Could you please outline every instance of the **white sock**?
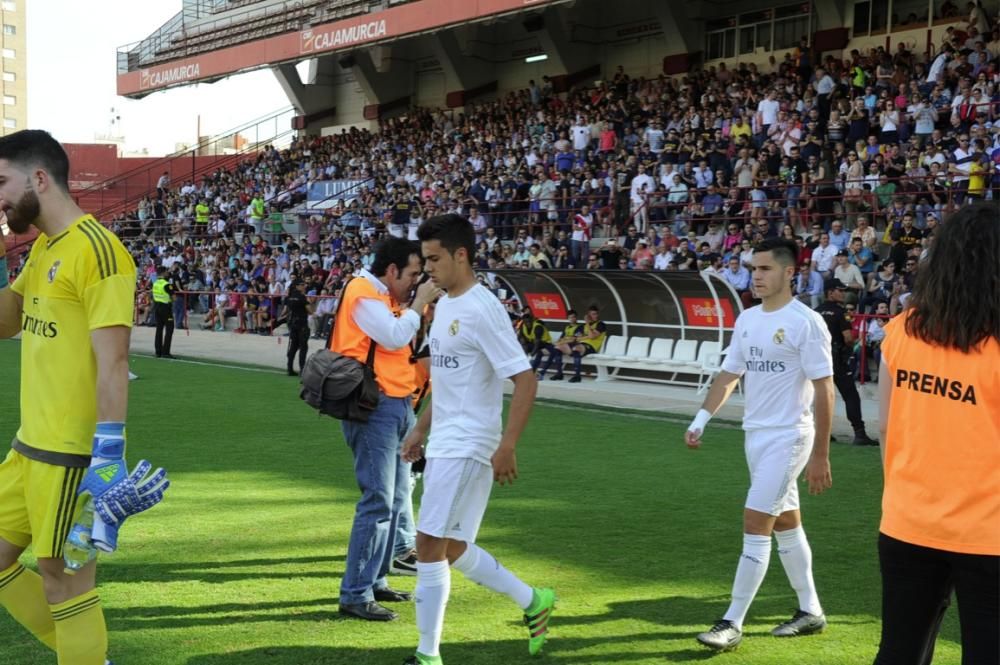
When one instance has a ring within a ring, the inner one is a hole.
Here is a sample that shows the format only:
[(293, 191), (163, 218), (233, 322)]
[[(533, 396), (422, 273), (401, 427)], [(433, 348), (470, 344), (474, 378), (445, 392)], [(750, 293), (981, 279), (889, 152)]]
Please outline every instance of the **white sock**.
[(797, 592), (799, 603), (799, 609), (819, 616), (822, 612), (811, 569), (812, 557), (811, 549), (803, 529), (799, 526), (791, 530), (774, 532), (777, 542), (777, 550), (791, 586)]
[(446, 606), (450, 592), (451, 580), (450, 569), (446, 560), (432, 563), (417, 563), (417, 583), (414, 594), (416, 607), (416, 620), (419, 636), (418, 652), (427, 656), (439, 656), (439, 650)]
[(771, 549), (771, 540), (769, 536), (744, 534), (744, 545), (735, 576), (730, 606), (723, 618), (730, 621), (741, 631), (743, 622), (750, 606), (766, 574), (769, 562)]
[(469, 543), (464, 554), (454, 562), (453, 566), (472, 581), (509, 597), (523, 610), (527, 610), (533, 602), (533, 589), (507, 570), (490, 554), (475, 544)]

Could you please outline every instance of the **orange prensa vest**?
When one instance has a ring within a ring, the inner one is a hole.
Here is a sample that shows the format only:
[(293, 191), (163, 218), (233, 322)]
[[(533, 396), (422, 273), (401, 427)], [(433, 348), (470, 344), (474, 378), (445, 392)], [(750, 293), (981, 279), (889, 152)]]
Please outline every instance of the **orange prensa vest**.
[[(355, 359), (362, 363), (366, 362), (371, 340), (361, 329), (353, 319), (353, 312), (360, 298), (368, 298), (382, 301), (398, 317), (403, 308), (393, 302), (389, 295), (380, 293), (366, 277), (360, 277), (352, 280), (345, 289), (342, 303), (335, 322), (330, 346), (330, 350)], [(399, 398), (411, 396), (416, 387), (414, 365), (410, 363), (411, 348), (408, 344), (396, 350), (389, 350), (381, 345), (377, 345), (374, 360), (374, 370), (379, 387), (387, 396)]]
[(887, 323), (881, 351), (891, 379), (891, 398), (885, 447), (883, 513), (880, 530), (892, 538), (925, 547), (968, 554), (1000, 555), (1000, 342), (990, 339), (968, 354), (935, 346), (905, 333), (906, 313)]

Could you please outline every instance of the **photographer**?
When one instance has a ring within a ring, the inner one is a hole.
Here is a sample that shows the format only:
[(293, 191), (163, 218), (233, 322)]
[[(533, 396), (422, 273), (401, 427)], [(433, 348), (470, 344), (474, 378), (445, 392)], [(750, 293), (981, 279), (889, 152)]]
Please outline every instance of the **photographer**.
[[(386, 579), (394, 548), (393, 540), (401, 521), (412, 523), (412, 511), (408, 510), (410, 489), (410, 465), (402, 461), (400, 454), (402, 440), (415, 422), (410, 398), (417, 385), (409, 344), (421, 325), (420, 312), (441, 293), (429, 280), (417, 287), (422, 270), (421, 248), (414, 242), (390, 236), (376, 244), (370, 270), (363, 269), (342, 291), (342, 302), (335, 318), (329, 349), (365, 364), (372, 343), (377, 344), (374, 355), (374, 371), (380, 392), (379, 401), (366, 423), (342, 421), (344, 436), (353, 454), (356, 479), (362, 494), (356, 508), (340, 593), (339, 614), (370, 621), (392, 621), (399, 616), (379, 603), (409, 601), (411, 595), (389, 589)], [(410, 295), (416, 287), (416, 293), (409, 305)]]
[(600, 268), (607, 270), (618, 269), (620, 259), (625, 257), (624, 251), (615, 238), (609, 238), (599, 250)]

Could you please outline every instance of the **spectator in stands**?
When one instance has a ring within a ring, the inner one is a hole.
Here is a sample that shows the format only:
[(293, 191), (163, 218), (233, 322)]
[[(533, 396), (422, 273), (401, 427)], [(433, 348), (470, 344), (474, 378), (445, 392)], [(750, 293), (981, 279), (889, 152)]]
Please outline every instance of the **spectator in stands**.
[(824, 280), (821, 273), (817, 271), (815, 262), (807, 259), (800, 263), (793, 288), (794, 296), (813, 310), (821, 304), (824, 292)]
[(812, 255), (812, 259), (816, 264), (816, 269), (824, 279), (828, 279), (833, 276), (833, 270), (835, 266), (838, 249), (830, 241), (830, 233), (821, 233), (819, 237), (819, 243), (813, 251)]
[(845, 249), (838, 252), (836, 256), (836, 267), (833, 273), (834, 279), (838, 280), (844, 285), (846, 290), (845, 295), (853, 296), (847, 300), (853, 304), (857, 304), (864, 288), (864, 281), (861, 273), (857, 266), (851, 264), (849, 260), (849, 251)]
[(731, 256), (728, 261), (728, 268), (722, 272), (722, 276), (737, 292), (743, 301), (745, 307), (749, 307), (753, 297), (750, 291), (750, 273), (748, 269), (740, 264), (740, 260), (738, 256)]
[(848, 249), (849, 255), (849, 262), (860, 269), (862, 277), (865, 278), (874, 271), (874, 254), (871, 249), (864, 246), (860, 237), (854, 236)]

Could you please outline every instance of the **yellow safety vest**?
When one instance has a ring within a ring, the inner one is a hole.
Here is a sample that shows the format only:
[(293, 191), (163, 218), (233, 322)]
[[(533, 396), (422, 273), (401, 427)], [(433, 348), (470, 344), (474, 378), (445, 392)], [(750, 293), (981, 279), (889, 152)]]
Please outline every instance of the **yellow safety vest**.
[(596, 337), (590, 338), (589, 336), (591, 332), (596, 330), (600, 321), (592, 323), (584, 323), (584, 335), (580, 341), (582, 343), (592, 347), (596, 351), (600, 351), (606, 338), (607, 332), (601, 333)]
[(160, 278), (153, 283), (152, 290), (153, 298), (156, 303), (170, 304), (171, 300), (170, 296), (167, 291), (167, 287), (169, 283), (166, 279)]
[(532, 342), (536, 340), (535, 329), (536, 331), (536, 326), (541, 325), (542, 329), (542, 334), (541, 341), (545, 343), (551, 343), (551, 335), (548, 329), (543, 324), (539, 324), (539, 322), (535, 321), (528, 327), (522, 329), (522, 333), (525, 339)]

